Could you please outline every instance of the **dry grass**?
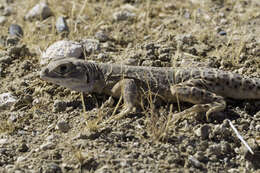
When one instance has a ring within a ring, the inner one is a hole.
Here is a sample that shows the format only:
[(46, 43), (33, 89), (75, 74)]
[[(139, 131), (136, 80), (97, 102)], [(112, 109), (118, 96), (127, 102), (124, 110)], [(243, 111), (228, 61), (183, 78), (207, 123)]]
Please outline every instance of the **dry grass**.
[(12, 133), (15, 129), (15, 127), (14, 123), (11, 122), (6, 120), (3, 121), (2, 119), (0, 122), (0, 134), (3, 133), (7, 133), (8, 134)]

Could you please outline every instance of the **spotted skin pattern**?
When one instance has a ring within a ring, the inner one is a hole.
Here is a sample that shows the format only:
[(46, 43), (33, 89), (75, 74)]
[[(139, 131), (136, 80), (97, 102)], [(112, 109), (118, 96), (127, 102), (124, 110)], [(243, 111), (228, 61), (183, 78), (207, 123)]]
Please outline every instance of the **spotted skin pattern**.
[(140, 98), (148, 91), (158, 96), (167, 102), (188, 102), (194, 104), (192, 107), (176, 114), (176, 117), (180, 117), (186, 114), (194, 112), (206, 112), (207, 119), (212, 113), (224, 110), (226, 106), (225, 98), (242, 99), (260, 99), (260, 79), (255, 79), (244, 77), (238, 74), (233, 73), (211, 68), (184, 68), (162, 67), (151, 67), (133, 66), (99, 63), (94, 63), (74, 58), (63, 58), (52, 61), (47, 67), (43, 68), (40, 74), (41, 79), (81, 92), (106, 94), (118, 98), (123, 97), (125, 108), (119, 113), (118, 117), (122, 117), (135, 110), (135, 108), (140, 102)]

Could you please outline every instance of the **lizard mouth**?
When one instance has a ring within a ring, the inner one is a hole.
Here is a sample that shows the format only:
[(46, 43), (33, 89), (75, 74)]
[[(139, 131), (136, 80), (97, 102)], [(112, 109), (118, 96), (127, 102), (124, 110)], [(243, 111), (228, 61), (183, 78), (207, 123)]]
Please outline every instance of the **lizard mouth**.
[(44, 79), (43, 80), (47, 79), (47, 75), (49, 71), (46, 67), (45, 69), (41, 70), (40, 73), (40, 79)]

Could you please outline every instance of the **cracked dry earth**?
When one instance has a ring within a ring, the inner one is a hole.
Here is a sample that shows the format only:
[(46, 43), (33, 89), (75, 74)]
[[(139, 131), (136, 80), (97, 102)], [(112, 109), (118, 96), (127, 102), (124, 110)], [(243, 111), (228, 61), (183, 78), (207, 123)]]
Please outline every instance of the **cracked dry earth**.
[[(204, 114), (184, 117), (175, 124), (167, 124), (171, 112), (179, 109), (178, 104), (161, 103), (147, 104), (141, 113), (131, 114), (120, 120), (109, 123), (102, 127), (98, 125), (111, 116), (118, 99), (113, 105), (101, 106), (109, 97), (104, 95), (85, 95), (86, 110), (84, 114), (80, 93), (40, 80), (38, 72), (46, 64), (41, 64), (44, 51), (54, 42), (62, 40), (70, 40), (80, 42), (85, 39), (94, 40), (95, 46), (82, 53), (86, 59), (101, 62), (149, 66), (191, 66), (195, 64), (198, 68), (205, 66), (234, 72), (251, 77), (260, 78), (260, 2), (256, 0), (188, 0), (178, 1), (164, 0), (160, 1), (152, 0), (143, 1), (135, 0), (86, 1), (76, 0), (72, 1), (50, 0), (46, 4), (51, 11), (52, 15), (43, 15), (39, 18), (29, 17), (28, 12), (39, 2), (31, 0), (17, 1), (13, 0), (0, 0), (0, 91), (1, 97), (6, 94), (5, 98), (10, 98), (10, 103), (0, 100), (0, 172), (30, 173), (119, 172), (214, 172), (243, 173), (260, 172), (260, 100), (237, 100), (227, 99), (227, 108), (207, 121)], [(55, 23), (58, 16), (65, 16), (69, 30), (61, 33)], [(231, 128), (228, 119), (233, 124), (255, 154), (250, 153)], [(188, 109), (191, 105), (184, 103), (179, 104), (181, 110)], [(16, 32), (10, 31), (11, 24), (19, 25), (21, 30), (16, 27), (12, 27)], [(117, 111), (121, 110), (121, 104)]]

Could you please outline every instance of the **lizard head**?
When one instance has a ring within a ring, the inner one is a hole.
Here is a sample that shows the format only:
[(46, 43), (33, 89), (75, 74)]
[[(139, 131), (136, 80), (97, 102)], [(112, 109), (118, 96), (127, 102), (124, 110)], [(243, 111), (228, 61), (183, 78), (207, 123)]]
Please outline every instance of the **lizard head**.
[(95, 83), (95, 76), (91, 75), (95, 72), (93, 72), (87, 68), (88, 66), (84, 60), (82, 60), (74, 58), (61, 58), (63, 59), (58, 59), (53, 61), (49, 63), (47, 67), (43, 68), (41, 72), (40, 73), (40, 78), (44, 80), (64, 87), (69, 88), (76, 91), (90, 93), (93, 91)]

